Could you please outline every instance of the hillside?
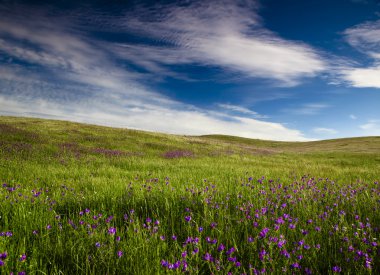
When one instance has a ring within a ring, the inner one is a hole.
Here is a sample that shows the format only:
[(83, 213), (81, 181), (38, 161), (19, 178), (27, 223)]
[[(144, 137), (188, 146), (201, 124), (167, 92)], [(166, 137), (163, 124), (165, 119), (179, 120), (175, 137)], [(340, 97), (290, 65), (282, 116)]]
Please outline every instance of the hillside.
[(302, 143), (264, 141), (226, 136), (180, 136), (98, 126), (61, 121), (26, 118), (0, 117), (0, 258), (0, 274), (29, 274), (163, 274), (184, 272), (190, 274), (278, 274), (282, 273), (329, 274), (340, 271), (351, 274), (380, 274), (378, 241), (380, 229), (379, 202), (380, 193), (379, 182), (380, 161), (379, 138), (373, 137), (331, 140)]
[(380, 153), (380, 137), (366, 137), (348, 138), (328, 140), (304, 142), (284, 142), (244, 138), (232, 136), (220, 135), (186, 136), (174, 135), (126, 129), (115, 128), (55, 120), (49, 120), (33, 118), (4, 117), (0, 117), (0, 139), (3, 144), (15, 142), (23, 142), (27, 144), (41, 144), (41, 142), (47, 144), (57, 144), (71, 142), (75, 142), (89, 149), (98, 146), (106, 147), (103, 149), (115, 150), (140, 151), (149, 154), (156, 152), (164, 152), (170, 150), (191, 150), (202, 156), (211, 155), (215, 151), (222, 150), (227, 149), (226, 154), (237, 153), (255, 153), (259, 154), (289, 152), (299, 153), (320, 152), (373, 153), (377, 154)]
[[(89, 182), (120, 180), (120, 177), (132, 177), (137, 174), (146, 173), (155, 173), (159, 176), (171, 175), (185, 180), (189, 169), (205, 178), (210, 176), (220, 179), (238, 177), (246, 173), (279, 177), (292, 174), (300, 175), (309, 174), (330, 177), (335, 174), (342, 179), (352, 179), (375, 176), (380, 164), (380, 137), (368, 137), (306, 142), (277, 142), (218, 135), (200, 136), (182, 136), (106, 127), (62, 121), (31, 118), (0, 117), (0, 176), (3, 180), (16, 178), (33, 180), (44, 175), (47, 182), (62, 177), (76, 181)], [(18, 173), (19, 169), (23, 170), (22, 174)]]
[(262, 149), (272, 150), (276, 152), (297, 152), (301, 153), (314, 152), (336, 152), (359, 153), (380, 153), (380, 137), (366, 137), (346, 138), (326, 140), (305, 142), (288, 142), (270, 141), (244, 138), (231, 136), (217, 135), (206, 135), (200, 137), (203, 139), (214, 140), (219, 143), (231, 144), (243, 148), (245, 147), (251, 149), (264, 148)]

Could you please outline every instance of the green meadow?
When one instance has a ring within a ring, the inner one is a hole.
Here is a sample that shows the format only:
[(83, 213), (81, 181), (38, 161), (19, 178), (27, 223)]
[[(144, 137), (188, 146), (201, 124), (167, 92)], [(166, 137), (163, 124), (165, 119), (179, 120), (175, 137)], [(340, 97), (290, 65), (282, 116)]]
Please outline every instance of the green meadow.
[(380, 214), (380, 172), (380, 137), (368, 137), (306, 142), (276, 142), (217, 135), (199, 136), (181, 136), (60, 121), (31, 118), (0, 117), (0, 274), (100, 274), (284, 274), (376, 274), (380, 273)]

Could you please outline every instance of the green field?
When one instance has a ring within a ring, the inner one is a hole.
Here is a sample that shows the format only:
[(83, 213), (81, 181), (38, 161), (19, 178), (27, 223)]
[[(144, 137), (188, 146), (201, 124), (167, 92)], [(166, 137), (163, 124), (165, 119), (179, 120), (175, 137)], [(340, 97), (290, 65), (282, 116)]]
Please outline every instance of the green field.
[(380, 234), (380, 185), (380, 137), (367, 137), (308, 142), (276, 142), (217, 135), (201, 136), (179, 136), (58, 121), (29, 118), (0, 117), (0, 274), (18, 273), (24, 271), (28, 274), (163, 274), (167, 273), (216, 274), (266, 274), (299, 273), (326, 274), (340, 271), (345, 274), (380, 274), (379, 238)]

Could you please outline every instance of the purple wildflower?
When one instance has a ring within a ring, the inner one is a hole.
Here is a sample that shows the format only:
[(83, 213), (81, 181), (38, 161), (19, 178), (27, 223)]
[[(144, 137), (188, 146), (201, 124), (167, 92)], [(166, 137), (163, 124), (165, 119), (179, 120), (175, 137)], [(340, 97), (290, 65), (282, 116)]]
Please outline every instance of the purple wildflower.
[(204, 256), (203, 258), (205, 261), (209, 261), (212, 262), (213, 260), (213, 258), (211, 254), (207, 252)]
[(264, 249), (260, 251), (259, 254), (259, 258), (262, 262), (263, 261), (265, 257), (267, 254), (267, 253)]
[(118, 258), (121, 258), (123, 255), (123, 253), (120, 249), (117, 253)]
[(115, 235), (116, 231), (116, 228), (112, 227), (111, 226), (108, 230), (108, 234), (111, 235)]
[(292, 264), (291, 263), (290, 267), (296, 269), (296, 268), (299, 269), (301, 268), (300, 264), (296, 262)]
[(112, 215), (110, 216), (107, 218), (106, 218), (105, 222), (108, 223), (110, 223), (112, 221), (113, 217)]
[(162, 260), (161, 261), (161, 266), (164, 267), (168, 267), (169, 263), (168, 261)]
[(290, 255), (288, 251), (284, 249), (284, 250), (281, 251), (280, 254), (287, 258), (290, 258)]
[(265, 238), (268, 232), (269, 232), (269, 228), (265, 228), (259, 233), (259, 237), (262, 239)]
[(304, 240), (301, 240), (296, 243), (300, 246), (303, 246), (305, 242)]
[(372, 269), (371, 262), (372, 264), (372, 259), (368, 258), (365, 260), (365, 265), (364, 263), (365, 268), (370, 269)]
[(224, 250), (225, 248), (224, 244), (220, 244), (218, 247), (217, 251), (220, 252)]
[(226, 253), (227, 255), (231, 255), (232, 253), (236, 251), (237, 250), (233, 247), (229, 249)]
[(191, 216), (185, 216), (185, 220), (186, 222), (190, 222), (191, 220)]
[(181, 263), (181, 261), (178, 261), (173, 264), (173, 269), (178, 269), (180, 267)]
[(313, 274), (312, 273), (311, 269), (306, 267), (305, 270), (305, 274), (309, 275)]
[(26, 261), (26, 257), (27, 258), (25, 254), (22, 254), (19, 259), (19, 261), (23, 262)]
[(213, 222), (210, 224), (210, 226), (213, 230), (217, 225), (217, 223)]
[(278, 243), (278, 247), (281, 248), (286, 244), (286, 240), (280, 240)]
[(237, 260), (237, 258), (235, 257), (228, 257), (227, 261), (228, 260), (230, 262), (236, 262)]
[(337, 266), (334, 266), (332, 269), (333, 272), (336, 273), (340, 273), (342, 271), (341, 267)]

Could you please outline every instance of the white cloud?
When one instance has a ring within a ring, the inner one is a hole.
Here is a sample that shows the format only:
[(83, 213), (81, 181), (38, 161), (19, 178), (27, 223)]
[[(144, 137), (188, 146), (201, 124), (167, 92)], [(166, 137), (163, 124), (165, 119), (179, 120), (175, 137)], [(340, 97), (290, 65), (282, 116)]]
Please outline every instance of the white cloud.
[(177, 134), (201, 135), (202, 134), (223, 134), (253, 138), (277, 140), (292, 140), (305, 141), (307, 140), (300, 131), (286, 128), (282, 124), (269, 122), (265, 122), (244, 117), (232, 116), (233, 120), (226, 121), (216, 117), (202, 110), (190, 110), (183, 106), (182, 110), (168, 108), (163, 105), (156, 109), (142, 103), (135, 107), (123, 105), (122, 100), (118, 100), (119, 104), (110, 101), (106, 102), (102, 98), (94, 99), (86, 104), (82, 102), (72, 103), (68, 110), (66, 105), (55, 102), (48, 101), (44, 99), (22, 100), (14, 100), (0, 95), (0, 113), (4, 114), (23, 115), (30, 115), (49, 118), (53, 117), (67, 120), (120, 127), (124, 127)]
[(326, 135), (333, 135), (338, 133), (338, 131), (334, 129), (330, 128), (316, 127), (317, 128), (313, 128), (312, 131), (317, 134)]
[(356, 120), (357, 118), (358, 117), (353, 114), (349, 114), (351, 115), (349, 116), (352, 120)]
[[(162, 65), (169, 64), (193, 63), (218, 67), (234, 72), (240, 73), (248, 77), (255, 77), (274, 80), (279, 84), (291, 86), (297, 84), (305, 77), (312, 77), (328, 69), (328, 63), (315, 49), (303, 43), (284, 39), (262, 27), (259, 17), (254, 7), (246, 7), (247, 1), (209, 1), (205, 2), (198, 1), (184, 7), (174, 6), (157, 7), (153, 12), (132, 18), (127, 15), (120, 24), (127, 30), (144, 35), (170, 45), (162, 47), (139, 45), (138, 51), (145, 53), (136, 56), (136, 47), (129, 45), (116, 45), (120, 48), (114, 52), (145, 67), (153, 70), (162, 69)], [(246, 5), (238, 5), (242, 2)]]
[(345, 34), (346, 39), (350, 45), (362, 51), (367, 54), (371, 55), (373, 53), (380, 53), (380, 20), (376, 21), (372, 21), (357, 25), (344, 31), (344, 36)]
[(376, 119), (371, 119), (373, 120), (368, 120), (367, 123), (363, 124), (359, 126), (364, 132), (365, 135), (380, 135), (380, 120)]
[(344, 31), (345, 38), (350, 45), (364, 54), (374, 61), (372, 64), (366, 67), (348, 67), (342, 68), (340, 74), (342, 79), (353, 87), (364, 88), (380, 88), (380, 20), (376, 21), (368, 22), (355, 26)]
[[(288, 128), (279, 123), (259, 121), (260, 115), (248, 109), (235, 109), (239, 114), (228, 115), (228, 120), (225, 113), (205, 110), (173, 100), (143, 85), (146, 75), (130, 71), (121, 66), (115, 58), (114, 45), (107, 42), (102, 43), (86, 34), (84, 30), (78, 31), (64, 15), (56, 16), (53, 21), (49, 13), (25, 9), (19, 16), (0, 12), (0, 37), (7, 37), (0, 41), (0, 51), (30, 65), (26, 66), (18, 66), (13, 63), (0, 67), (0, 114), (29, 115), (116, 126), (180, 134), (227, 134), (254, 138), (284, 140), (306, 140), (301, 131)], [(288, 42), (267, 33), (257, 40), (244, 32), (246, 24), (256, 24), (255, 14), (249, 17), (246, 12), (231, 4), (229, 8), (237, 10), (231, 15), (230, 36), (226, 35), (223, 28), (217, 27), (221, 22), (220, 7), (214, 10), (210, 8), (207, 13), (194, 17), (187, 11), (171, 14), (169, 22), (178, 23), (180, 27), (188, 26), (182, 33), (168, 39), (180, 49), (173, 57), (169, 50), (153, 52), (152, 57), (147, 57), (145, 61), (153, 60), (148, 66), (157, 66), (157, 55), (164, 59), (167, 53), (167, 63), (174, 62), (183, 52), (182, 63), (195, 62), (205, 64), (241, 68), (243, 72), (252, 71), (260, 77), (259, 66), (250, 64), (240, 66), (245, 62), (241, 56), (236, 56), (225, 61), (219, 61), (220, 53), (207, 59), (210, 50), (205, 45), (212, 42), (223, 42), (220, 46), (224, 47), (231, 42), (230, 50), (245, 50), (247, 54), (251, 54), (249, 48), (254, 45), (262, 49), (261, 54), (275, 55), (278, 61), (274, 67), (262, 58), (260, 62), (268, 67), (261, 75), (267, 77), (277, 69), (278, 73), (275, 79), (290, 83), (305, 75), (314, 75), (323, 67), (312, 49), (298, 43)], [(293, 54), (293, 58), (305, 58), (300, 64), (282, 54)], [(211, 15), (213, 26), (199, 32), (204, 24), (208, 23)], [(174, 31), (180, 32), (179, 26), (171, 25)], [(260, 58), (253, 53), (249, 58)], [(297, 63), (300, 68), (290, 69)], [(214, 39), (207, 39), (208, 32)], [(144, 60), (144, 51), (139, 56)], [(269, 43), (268, 54), (265, 44)], [(194, 40), (198, 39), (199, 48)], [(144, 28), (150, 30), (151, 25)], [(158, 21), (158, 27), (163, 23)], [(249, 115), (255, 118), (244, 117)]]
[(268, 118), (268, 116), (261, 115), (256, 112), (244, 107), (230, 104), (224, 104), (220, 103), (216, 105), (223, 110), (220, 111), (230, 111), (239, 113), (252, 116), (252, 117), (259, 118)]
[(344, 80), (350, 83), (353, 87), (364, 88), (380, 88), (380, 66), (376, 67), (360, 68), (352, 68), (343, 70), (341, 74)]

